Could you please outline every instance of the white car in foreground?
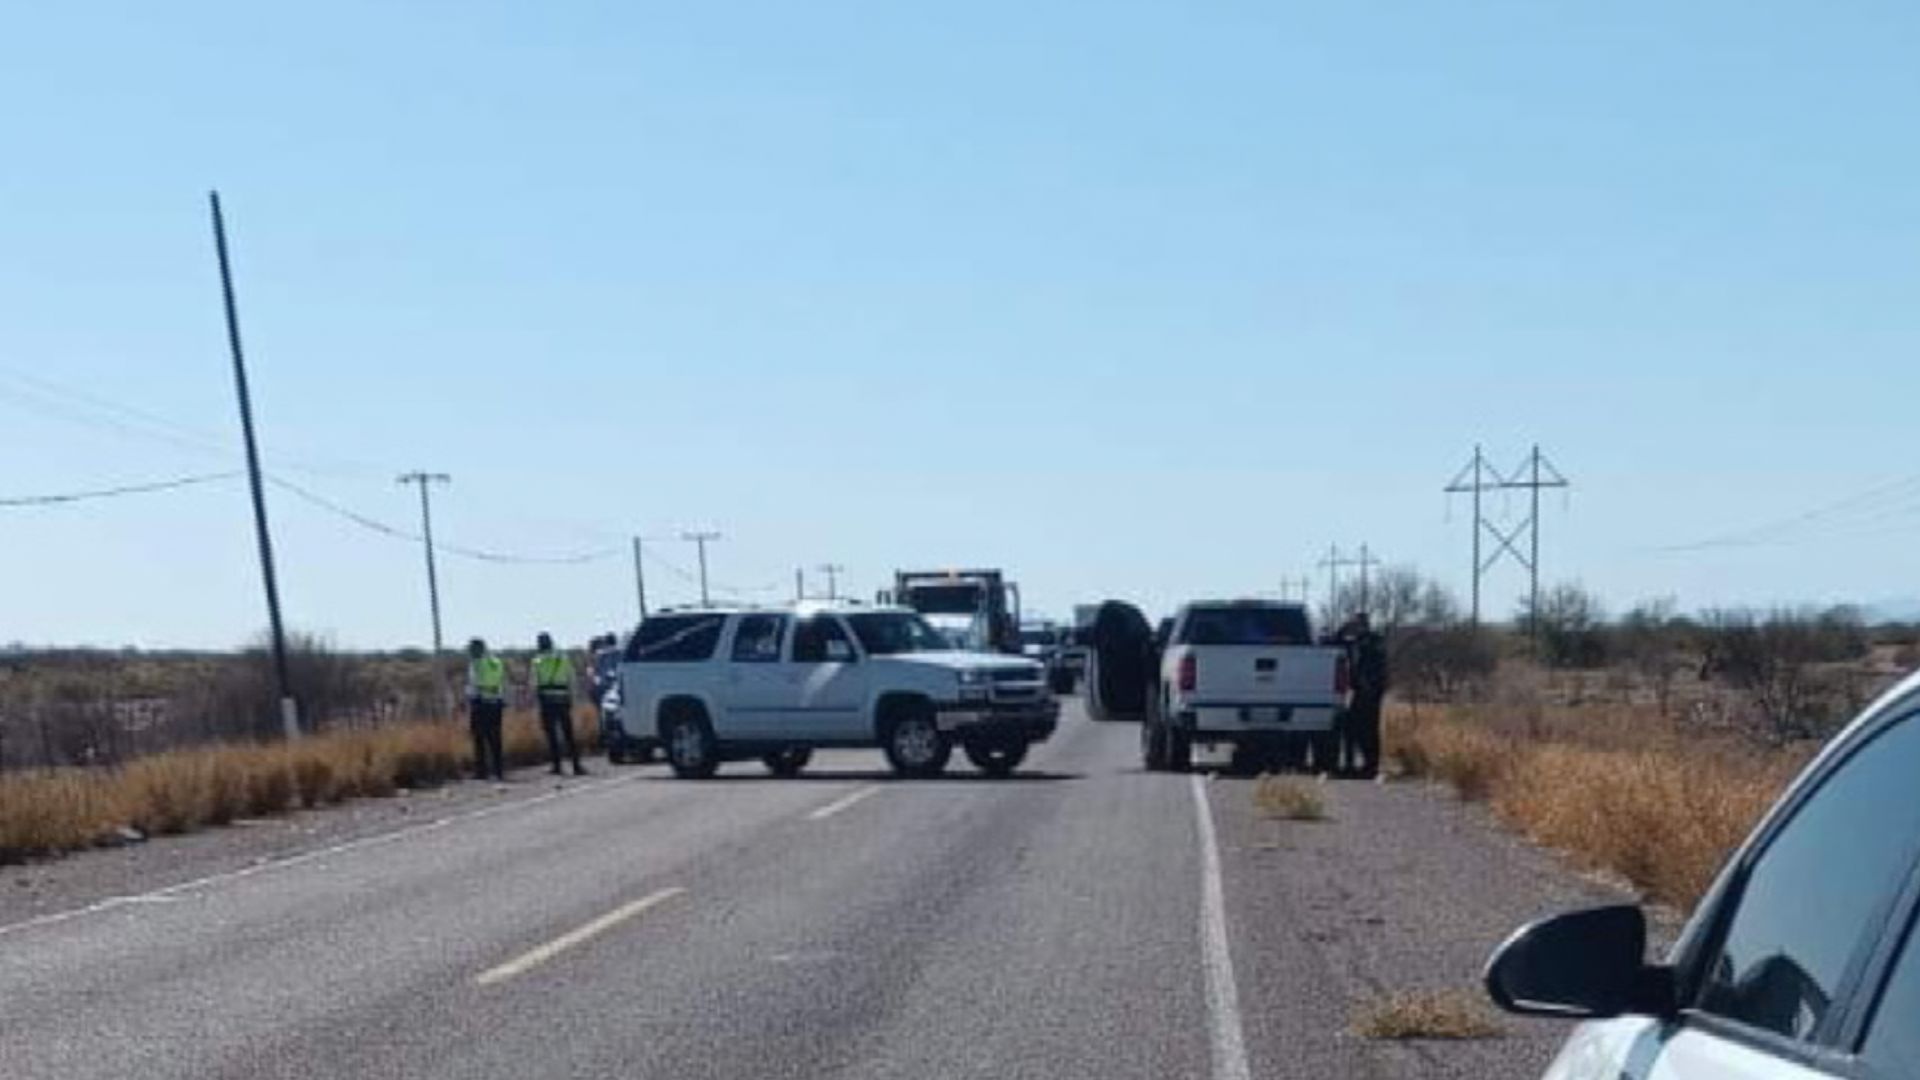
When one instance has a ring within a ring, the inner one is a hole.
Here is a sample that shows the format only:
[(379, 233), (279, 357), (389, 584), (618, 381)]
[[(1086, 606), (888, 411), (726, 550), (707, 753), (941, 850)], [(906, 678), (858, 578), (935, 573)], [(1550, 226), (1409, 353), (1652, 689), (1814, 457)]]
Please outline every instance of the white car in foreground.
[(646, 732), (658, 739), (678, 776), (710, 777), (722, 761), (759, 757), (775, 774), (790, 775), (804, 768), (816, 748), (879, 747), (902, 775), (927, 776), (942, 772), (956, 745), (983, 771), (1002, 776), (1020, 766), (1032, 744), (1048, 739), (1056, 726), (1060, 706), (1047, 687), (1043, 665), (1017, 657), (954, 650), (920, 615), (906, 609), (809, 602), (788, 610), (717, 608), (669, 612), (649, 617), (629, 640), (620, 670), (622, 717), (630, 733)]
[(1920, 880), (1920, 675), (1887, 693), (1830, 743), (1791, 786), (1727, 864), (1662, 963), (1646, 961), (1646, 918), (1637, 906), (1601, 908), (1547, 919), (1521, 929), (1496, 952), (1485, 975), (1495, 1003), (1518, 1013), (1590, 1018), (1574, 1032), (1547, 1074), (1549, 1080), (1697, 1080), (1920, 1077), (1920, 939), (1914, 932)]

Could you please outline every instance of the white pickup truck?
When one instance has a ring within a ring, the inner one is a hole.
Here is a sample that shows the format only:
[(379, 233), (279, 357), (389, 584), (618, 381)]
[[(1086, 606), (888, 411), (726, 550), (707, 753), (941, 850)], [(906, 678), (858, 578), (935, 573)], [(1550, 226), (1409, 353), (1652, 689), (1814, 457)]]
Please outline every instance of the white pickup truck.
[(817, 747), (879, 747), (893, 768), (905, 776), (928, 776), (940, 773), (957, 745), (980, 770), (1002, 776), (1018, 767), (1033, 744), (1051, 737), (1060, 706), (1047, 687), (1043, 665), (1015, 656), (957, 651), (915, 611), (844, 603), (806, 603), (789, 610), (710, 608), (659, 613), (645, 620), (628, 641), (620, 668), (621, 720), (629, 737), (656, 737), (677, 776), (709, 778), (723, 761), (760, 758), (775, 775), (791, 776), (805, 767)]
[(1252, 600), (1187, 603), (1176, 613), (1162, 651), (1158, 684), (1142, 727), (1143, 761), (1149, 770), (1186, 770), (1195, 744), (1232, 746), (1234, 768), (1252, 772), (1271, 765), (1300, 765), (1311, 749), (1315, 768), (1331, 769), (1335, 752), (1335, 722), (1349, 691), (1346, 655), (1341, 647), (1314, 645), (1307, 611), (1302, 604)]

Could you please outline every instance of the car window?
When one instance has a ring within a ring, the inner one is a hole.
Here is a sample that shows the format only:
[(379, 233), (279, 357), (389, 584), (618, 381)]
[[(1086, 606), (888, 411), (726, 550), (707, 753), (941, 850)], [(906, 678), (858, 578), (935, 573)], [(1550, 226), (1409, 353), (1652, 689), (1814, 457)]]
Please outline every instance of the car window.
[(1892, 970), (1862, 1048), (1862, 1056), (1873, 1067), (1876, 1074), (1890, 1076), (1920, 1076), (1920, 937), (1910, 928), (1900, 956)]
[(1297, 645), (1310, 643), (1310, 633), (1304, 612), (1296, 608), (1237, 606), (1192, 609), (1180, 630), (1180, 644), (1208, 646), (1231, 645)]
[(779, 659), (782, 639), (787, 623), (787, 616), (774, 614), (743, 615), (736, 630), (732, 650), (732, 660), (736, 662), (773, 662)]
[(819, 614), (800, 622), (795, 631), (793, 649), (793, 661), (799, 663), (816, 663), (853, 660), (854, 656), (852, 645), (846, 631), (832, 615)]
[(703, 661), (712, 657), (717, 647), (725, 619), (724, 615), (705, 613), (655, 616), (643, 622), (629, 641), (625, 657), (627, 662), (658, 663)]
[(1920, 827), (1920, 724), (1909, 717), (1898, 722), (1860, 748), (1825, 780), (1758, 857), (1740, 891), (1719, 952), (1706, 969), (1698, 1002), (1702, 1010), (1795, 1039), (1815, 1040), (1852, 959), (1877, 939), (1894, 896), (1910, 874)]

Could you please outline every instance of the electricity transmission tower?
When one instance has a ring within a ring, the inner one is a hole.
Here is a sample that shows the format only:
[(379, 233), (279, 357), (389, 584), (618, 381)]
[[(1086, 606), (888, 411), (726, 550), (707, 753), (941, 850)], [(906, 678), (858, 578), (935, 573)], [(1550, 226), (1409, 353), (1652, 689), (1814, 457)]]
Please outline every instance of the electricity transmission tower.
[[(1480, 622), (1482, 577), (1507, 555), (1529, 572), (1529, 622), (1537, 639), (1539, 594), (1539, 495), (1543, 489), (1571, 487), (1569, 481), (1548, 461), (1535, 443), (1526, 459), (1507, 475), (1494, 468), (1477, 444), (1472, 458), (1444, 489), (1448, 493), (1466, 493), (1472, 495), (1473, 523), (1472, 623), (1477, 626)], [(1488, 491), (1526, 490), (1529, 494), (1528, 512), (1526, 517), (1507, 530), (1485, 516), (1483, 495)], [(1491, 538), (1495, 547), (1483, 558), (1483, 536)], [(1517, 545), (1523, 532), (1528, 534), (1528, 547), (1524, 553)]]
[(1326, 617), (1330, 624), (1341, 616), (1338, 610), (1339, 574), (1342, 569), (1356, 565), (1356, 560), (1341, 555), (1338, 545), (1330, 545), (1328, 555), (1317, 564), (1328, 572), (1328, 581), (1326, 597)]
[(451, 483), (449, 474), (415, 471), (400, 475), (396, 482), (402, 484), (416, 484), (419, 489), (422, 519), (423, 543), (425, 553), (433, 639), (433, 651), (436, 658), (443, 653), (442, 625), (432, 531), (429, 487), (435, 483)]
[(1360, 589), (1359, 610), (1367, 611), (1371, 605), (1369, 572), (1371, 568), (1379, 566), (1381, 562), (1373, 556), (1367, 544), (1363, 543), (1360, 547), (1358, 557), (1352, 561), (1359, 568), (1359, 585)]

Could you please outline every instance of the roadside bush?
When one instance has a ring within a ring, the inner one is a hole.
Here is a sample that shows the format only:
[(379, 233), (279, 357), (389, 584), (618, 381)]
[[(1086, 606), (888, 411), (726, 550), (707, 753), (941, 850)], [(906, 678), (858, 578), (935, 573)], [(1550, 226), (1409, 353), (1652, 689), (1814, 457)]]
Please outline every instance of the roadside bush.
[(1463, 798), (1485, 801), (1500, 818), (1542, 844), (1567, 852), (1583, 864), (1617, 873), (1654, 900), (1685, 908), (1697, 901), (1720, 866), (1812, 753), (1809, 745), (1771, 753), (1742, 747), (1730, 741), (1598, 732), (1595, 736), (1621, 744), (1580, 742), (1590, 725), (1547, 720), (1531, 735), (1511, 724), (1477, 719), (1472, 711), (1454, 709), (1417, 718), (1397, 709), (1390, 719), (1387, 754), (1401, 772), (1449, 782)]

